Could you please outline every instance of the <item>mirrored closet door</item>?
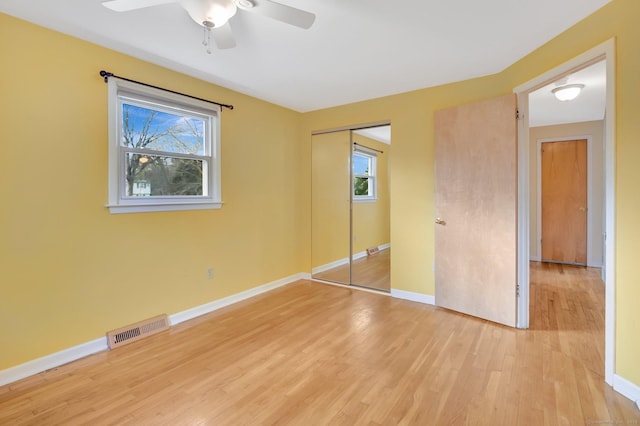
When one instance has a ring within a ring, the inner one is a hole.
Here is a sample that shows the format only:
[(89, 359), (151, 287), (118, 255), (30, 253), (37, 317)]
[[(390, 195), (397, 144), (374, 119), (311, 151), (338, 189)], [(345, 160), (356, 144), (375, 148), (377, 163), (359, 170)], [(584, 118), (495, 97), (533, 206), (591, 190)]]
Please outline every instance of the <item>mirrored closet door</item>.
[(390, 291), (390, 206), (389, 181), (390, 125), (367, 128), (334, 131), (313, 135), (312, 142), (312, 275), (313, 279)]
[(350, 131), (344, 131), (321, 134), (312, 136), (312, 277), (319, 279), (349, 285), (351, 281), (350, 258), (350, 188), (349, 184), (350, 174)]

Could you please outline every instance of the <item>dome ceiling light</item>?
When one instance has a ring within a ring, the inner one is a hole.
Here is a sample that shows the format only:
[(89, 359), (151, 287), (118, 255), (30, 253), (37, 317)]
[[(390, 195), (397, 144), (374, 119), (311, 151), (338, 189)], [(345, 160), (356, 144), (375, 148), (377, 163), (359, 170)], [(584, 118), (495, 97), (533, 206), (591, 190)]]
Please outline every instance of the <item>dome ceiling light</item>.
[(566, 84), (555, 88), (551, 91), (559, 101), (570, 101), (576, 98), (580, 94), (582, 90), (585, 86), (584, 84)]

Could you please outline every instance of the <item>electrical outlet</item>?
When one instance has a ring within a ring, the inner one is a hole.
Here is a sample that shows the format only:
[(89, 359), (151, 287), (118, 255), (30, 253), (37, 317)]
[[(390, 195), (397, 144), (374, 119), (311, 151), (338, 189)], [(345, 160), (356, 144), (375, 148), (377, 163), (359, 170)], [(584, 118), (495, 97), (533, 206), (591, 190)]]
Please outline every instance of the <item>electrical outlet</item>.
[(209, 279), (209, 280), (214, 278), (214, 269), (213, 267), (209, 267), (207, 270), (207, 279)]

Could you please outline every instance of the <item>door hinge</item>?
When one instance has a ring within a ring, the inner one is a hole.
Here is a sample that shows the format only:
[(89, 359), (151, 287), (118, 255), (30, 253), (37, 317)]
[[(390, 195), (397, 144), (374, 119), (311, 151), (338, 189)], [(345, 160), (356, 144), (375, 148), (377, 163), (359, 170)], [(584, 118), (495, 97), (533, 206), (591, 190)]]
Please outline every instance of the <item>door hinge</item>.
[(519, 282), (516, 286), (516, 296), (517, 298), (520, 297), (520, 286)]
[(519, 109), (516, 109), (516, 114), (515, 112), (516, 120), (520, 120), (521, 118), (520, 114)]

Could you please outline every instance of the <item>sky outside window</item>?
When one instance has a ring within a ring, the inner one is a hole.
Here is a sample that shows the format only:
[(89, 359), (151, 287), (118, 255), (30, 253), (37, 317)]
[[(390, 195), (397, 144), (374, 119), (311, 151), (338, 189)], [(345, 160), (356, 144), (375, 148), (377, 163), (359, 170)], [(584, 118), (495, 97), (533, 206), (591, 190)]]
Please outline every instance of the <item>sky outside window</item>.
[[(169, 152), (204, 155), (204, 132), (205, 122), (201, 119), (154, 110), (130, 104), (122, 104), (123, 121), (128, 120), (125, 125), (126, 129), (130, 134), (130, 138), (123, 137), (123, 144), (127, 145), (127, 141), (134, 146), (142, 138), (148, 139), (142, 148)], [(148, 140), (151, 135), (152, 141)]]

